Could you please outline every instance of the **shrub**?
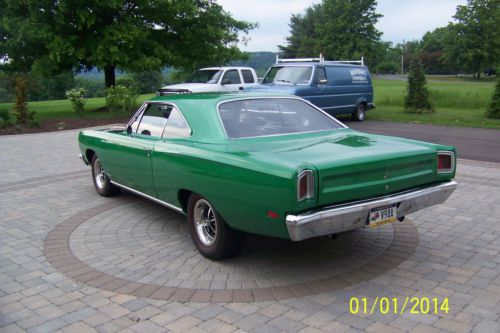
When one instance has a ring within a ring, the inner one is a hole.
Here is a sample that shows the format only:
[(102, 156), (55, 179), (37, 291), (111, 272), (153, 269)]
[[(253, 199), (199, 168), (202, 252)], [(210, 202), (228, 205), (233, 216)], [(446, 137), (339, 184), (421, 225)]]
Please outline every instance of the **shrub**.
[(65, 93), (66, 97), (69, 99), (76, 114), (80, 117), (82, 117), (84, 112), (85, 105), (87, 101), (85, 95), (86, 97), (86, 90), (83, 88), (72, 88), (74, 89), (67, 90)]
[(138, 95), (134, 89), (121, 85), (117, 85), (107, 89), (106, 104), (109, 111), (116, 112), (127, 112), (131, 110), (136, 107)]
[(116, 86), (123, 86), (128, 88), (132, 91), (137, 94), (139, 91), (138, 86), (136, 82), (132, 77), (128, 76), (121, 76), (123, 77), (119, 77), (116, 81)]
[(14, 79), (15, 87), (16, 99), (13, 111), (16, 116), (16, 123), (19, 125), (29, 123), (33, 121), (35, 113), (34, 111), (29, 111), (27, 103), (27, 80), (25, 75), (19, 74)]
[(494, 93), (493, 93), (490, 104), (487, 110), (487, 116), (490, 118), (495, 118), (500, 119), (500, 75), (497, 74), (497, 80)]
[(415, 60), (411, 63), (408, 76), (408, 80), (407, 93), (405, 100), (405, 109), (409, 112), (418, 112), (416, 113), (432, 112), (434, 111), (433, 107), (430, 102), (429, 97), (429, 93), (426, 84), (426, 78), (420, 61)]
[(0, 129), (3, 128), (9, 127), (14, 125), (13, 116), (12, 118), (11, 112), (7, 109), (0, 109)]

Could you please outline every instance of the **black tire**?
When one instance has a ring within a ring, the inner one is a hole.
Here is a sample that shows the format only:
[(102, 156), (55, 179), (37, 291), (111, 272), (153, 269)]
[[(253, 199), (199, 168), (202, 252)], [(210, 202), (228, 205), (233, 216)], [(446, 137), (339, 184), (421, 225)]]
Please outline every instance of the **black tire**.
[(364, 103), (360, 103), (352, 114), (352, 119), (356, 121), (362, 121), (365, 119), (366, 111), (366, 104)]
[(230, 228), (227, 224), (209, 202), (209, 201), (200, 195), (196, 194), (192, 194), (189, 199), (187, 209), (188, 217), (188, 221), (192, 238), (195, 245), (201, 254), (209, 259), (218, 260), (230, 257), (238, 253), (242, 246), (244, 241), (244, 233)]
[(91, 166), (92, 178), (95, 188), (98, 194), (105, 197), (111, 196), (117, 194), (120, 190), (120, 188), (115, 186), (111, 183), (109, 178), (106, 174), (101, 164), (99, 159), (95, 153), (92, 158)]

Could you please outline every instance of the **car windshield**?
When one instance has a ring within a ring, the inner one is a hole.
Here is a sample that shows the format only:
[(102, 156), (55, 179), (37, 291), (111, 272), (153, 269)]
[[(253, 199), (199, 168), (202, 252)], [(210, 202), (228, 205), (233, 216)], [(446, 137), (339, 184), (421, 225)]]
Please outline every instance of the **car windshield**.
[(217, 83), (222, 73), (222, 70), (212, 69), (214, 70), (203, 69), (205, 70), (199, 70), (192, 75), (186, 82), (189, 83)]
[(294, 85), (299, 84), (307, 84), (310, 82), (312, 71), (312, 66), (274, 66), (268, 71), (267, 75), (266, 75), (261, 83), (290, 84)]
[(248, 99), (233, 101), (222, 103), (219, 107), (219, 113), (228, 138), (261, 137), (259, 136), (279, 135), (320, 131), (342, 128), (342, 125), (329, 116), (302, 100), (289, 98), (260, 98), (255, 99)]

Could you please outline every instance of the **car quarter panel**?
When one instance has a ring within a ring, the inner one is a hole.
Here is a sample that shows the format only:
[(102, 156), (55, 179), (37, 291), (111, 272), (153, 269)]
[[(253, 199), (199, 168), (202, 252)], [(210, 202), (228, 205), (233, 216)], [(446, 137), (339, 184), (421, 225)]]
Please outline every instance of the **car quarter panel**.
[[(179, 191), (184, 190), (200, 194), (210, 201), (230, 226), (236, 229), (254, 233), (287, 238), (288, 235), (284, 221), (286, 212), (290, 211), (296, 202), (295, 182), (296, 172), (291, 168), (268, 163), (262, 160), (256, 162), (249, 153), (241, 152), (227, 152), (223, 147), (196, 143), (180, 140), (166, 140), (156, 145), (153, 155), (153, 166), (154, 180), (159, 199), (186, 208), (186, 203), (179, 196)], [(271, 218), (266, 215), (269, 210), (279, 213), (279, 218)]]

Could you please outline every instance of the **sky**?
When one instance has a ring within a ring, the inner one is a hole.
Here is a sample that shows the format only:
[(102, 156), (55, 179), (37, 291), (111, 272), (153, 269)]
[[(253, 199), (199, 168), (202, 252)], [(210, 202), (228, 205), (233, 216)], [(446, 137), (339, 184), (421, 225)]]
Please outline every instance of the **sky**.
[[(421, 38), (425, 33), (438, 27), (446, 26), (455, 13), (457, 5), (466, 4), (466, 0), (379, 0), (376, 12), (384, 15), (379, 20), (376, 26), (383, 33), (382, 40), (397, 43)], [(249, 33), (250, 41), (246, 45), (239, 45), (243, 51), (278, 51), (277, 45), (285, 43), (285, 37), (289, 35), (289, 22), (292, 14), (302, 13), (305, 9), (315, 3), (319, 4), (320, 0), (216, 0), (220, 5), (237, 19), (259, 23), (259, 27)]]

